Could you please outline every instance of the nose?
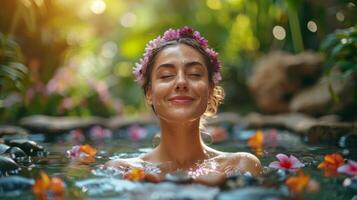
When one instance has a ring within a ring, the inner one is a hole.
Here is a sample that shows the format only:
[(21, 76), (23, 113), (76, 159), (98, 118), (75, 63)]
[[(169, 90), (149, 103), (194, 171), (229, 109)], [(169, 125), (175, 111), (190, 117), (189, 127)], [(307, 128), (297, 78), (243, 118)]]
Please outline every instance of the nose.
[(181, 90), (185, 90), (185, 92), (188, 88), (187, 85), (187, 81), (184, 73), (183, 72), (179, 72), (181, 73), (178, 73), (177, 78), (175, 89), (176, 90), (180, 91)]

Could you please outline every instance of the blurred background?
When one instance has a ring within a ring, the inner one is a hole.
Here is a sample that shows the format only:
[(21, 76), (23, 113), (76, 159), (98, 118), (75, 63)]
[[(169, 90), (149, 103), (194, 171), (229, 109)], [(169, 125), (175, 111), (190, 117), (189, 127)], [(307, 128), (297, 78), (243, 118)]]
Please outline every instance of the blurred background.
[(328, 114), (337, 114), (345, 120), (355, 120), (357, 107), (357, 85), (356, 81), (357, 61), (357, 2), (350, 0), (206, 0), (193, 1), (185, 0), (75, 0), (0, 0), (0, 123), (14, 123), (22, 117), (37, 114), (56, 116), (98, 116), (107, 117), (115, 115), (136, 116), (151, 112), (144, 100), (142, 91), (134, 81), (132, 74), (132, 67), (143, 54), (146, 43), (169, 28), (179, 28), (186, 25), (200, 31), (209, 41), (210, 46), (218, 51), (223, 65), (222, 73), (223, 77), (222, 85), (226, 92), (226, 98), (219, 112), (235, 112), (243, 115), (255, 111), (265, 113), (302, 112), (315, 116)]

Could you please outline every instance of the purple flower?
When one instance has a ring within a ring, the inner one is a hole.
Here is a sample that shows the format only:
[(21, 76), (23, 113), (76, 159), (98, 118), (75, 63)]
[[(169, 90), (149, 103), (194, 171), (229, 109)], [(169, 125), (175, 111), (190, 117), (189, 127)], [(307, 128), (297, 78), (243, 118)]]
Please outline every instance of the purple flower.
[(76, 158), (74, 157), (79, 157), (81, 153), (80, 148), (80, 146), (79, 145), (75, 145), (77, 146), (73, 146), (70, 150), (67, 150), (67, 157)]
[(153, 51), (157, 48), (162, 44), (168, 41), (176, 40), (180, 38), (191, 38), (197, 41), (206, 52), (210, 58), (210, 60), (214, 67), (213, 81), (217, 84), (221, 80), (221, 76), (220, 72), (221, 68), (221, 65), (218, 59), (218, 53), (212, 49), (208, 48), (208, 41), (203, 37), (201, 35), (198, 31), (194, 31), (191, 27), (186, 26), (180, 29), (169, 29), (165, 31), (162, 37), (160, 36), (148, 42), (145, 48), (145, 52), (139, 62), (134, 65), (133, 73), (139, 85), (143, 86), (144, 82), (144, 74), (146, 73), (149, 62), (153, 54)]
[(281, 169), (291, 171), (296, 171), (300, 168), (304, 167), (305, 165), (298, 160), (297, 158), (292, 155), (291, 154), (289, 158), (287, 155), (283, 154), (277, 154), (276, 157), (279, 161), (270, 162), (269, 167), (276, 169)]
[(337, 170), (339, 173), (343, 173), (348, 175), (355, 176), (357, 175), (357, 162), (352, 160), (348, 160), (348, 163), (344, 165), (339, 167)]

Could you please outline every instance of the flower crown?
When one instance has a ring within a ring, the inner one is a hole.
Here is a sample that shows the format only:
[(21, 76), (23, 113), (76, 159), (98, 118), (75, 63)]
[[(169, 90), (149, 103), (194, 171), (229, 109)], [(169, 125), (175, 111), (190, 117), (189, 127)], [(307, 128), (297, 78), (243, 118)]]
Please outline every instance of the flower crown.
[(159, 36), (155, 39), (151, 40), (146, 46), (145, 51), (142, 58), (135, 65), (133, 72), (137, 81), (142, 87), (144, 83), (144, 75), (146, 72), (150, 59), (152, 59), (153, 51), (155, 49), (165, 42), (176, 40), (180, 38), (191, 38), (197, 41), (199, 45), (203, 48), (209, 57), (211, 62), (214, 66), (213, 81), (216, 85), (221, 79), (221, 72), (220, 74), (221, 65), (218, 59), (218, 53), (212, 49), (208, 47), (208, 41), (203, 37), (202, 37), (198, 31), (194, 31), (191, 27), (184, 26), (183, 28), (174, 30), (175, 29), (169, 29), (162, 35), (164, 36)]

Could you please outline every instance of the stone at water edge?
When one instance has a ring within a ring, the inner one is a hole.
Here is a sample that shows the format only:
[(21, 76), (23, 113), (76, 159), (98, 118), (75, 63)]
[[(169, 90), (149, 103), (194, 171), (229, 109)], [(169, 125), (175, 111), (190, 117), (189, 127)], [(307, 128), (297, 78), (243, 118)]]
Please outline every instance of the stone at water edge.
[(26, 159), (24, 158), (28, 157), (26, 153), (21, 149), (17, 147), (12, 147), (10, 148), (5, 152), (8, 153), (10, 157), (16, 161), (19, 160)]
[(3, 154), (11, 147), (5, 144), (0, 144), (0, 154)]
[(14, 147), (18, 147), (24, 151), (27, 155), (32, 156), (36, 156), (41, 155), (46, 153), (43, 147), (35, 142), (30, 140), (21, 139), (18, 139), (14, 140), (6, 141), (7, 144)]
[(6, 194), (11, 193), (18, 192), (20, 193), (22, 191), (31, 189), (32, 185), (34, 184), (34, 180), (25, 178), (23, 177), (14, 175), (14, 176), (1, 177), (0, 180), (0, 193), (2, 194)]
[(0, 176), (5, 176), (13, 174), (17, 174), (20, 169), (21, 169), (19, 165), (14, 161), (10, 158), (4, 156), (0, 156)]

